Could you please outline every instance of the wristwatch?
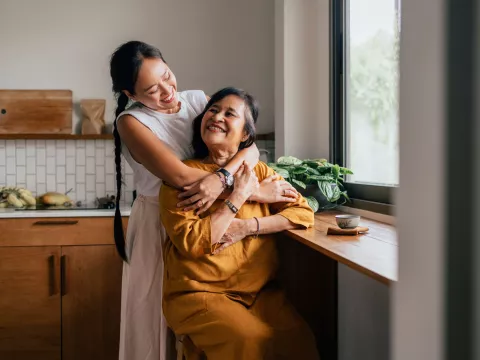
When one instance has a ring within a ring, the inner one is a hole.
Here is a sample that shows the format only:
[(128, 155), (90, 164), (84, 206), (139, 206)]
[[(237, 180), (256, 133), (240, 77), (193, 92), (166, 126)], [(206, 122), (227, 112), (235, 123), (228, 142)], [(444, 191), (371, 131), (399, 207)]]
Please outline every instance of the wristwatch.
[(225, 178), (225, 182), (227, 187), (229, 188), (233, 186), (234, 182), (234, 178), (233, 175), (229, 173), (226, 169), (222, 168), (221, 168), (216, 171), (217, 172), (223, 174)]

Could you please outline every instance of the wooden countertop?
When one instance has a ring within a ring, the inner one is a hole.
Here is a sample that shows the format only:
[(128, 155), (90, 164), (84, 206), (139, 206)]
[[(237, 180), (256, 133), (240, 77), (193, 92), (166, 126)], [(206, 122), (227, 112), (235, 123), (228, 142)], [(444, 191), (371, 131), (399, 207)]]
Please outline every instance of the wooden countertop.
[(315, 223), (314, 227), (307, 230), (293, 230), (287, 231), (287, 235), (317, 251), (335, 260), (367, 275), (387, 285), (397, 280), (398, 253), (398, 249), (396, 229), (392, 226), (362, 217), (359, 225), (369, 227), (369, 232), (364, 235), (354, 236), (339, 236), (325, 235), (329, 226), (336, 226), (335, 216), (341, 212), (323, 212), (315, 215)]

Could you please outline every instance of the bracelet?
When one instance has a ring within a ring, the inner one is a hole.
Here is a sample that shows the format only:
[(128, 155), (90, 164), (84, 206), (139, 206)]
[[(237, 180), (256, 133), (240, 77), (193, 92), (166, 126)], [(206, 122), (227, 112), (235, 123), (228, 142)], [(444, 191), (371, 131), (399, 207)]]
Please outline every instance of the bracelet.
[(238, 212), (238, 208), (234, 206), (232, 202), (227, 199), (226, 198), (225, 203), (231, 211), (235, 214)]
[(224, 189), (227, 187), (226, 180), (225, 181), (225, 176), (222, 176), (222, 173), (216, 172), (215, 173), (219, 178), (221, 182)]
[(257, 229), (254, 235), (254, 238), (258, 238), (258, 237), (260, 230), (260, 226), (259, 221), (257, 217), (253, 217), (255, 220), (257, 224)]

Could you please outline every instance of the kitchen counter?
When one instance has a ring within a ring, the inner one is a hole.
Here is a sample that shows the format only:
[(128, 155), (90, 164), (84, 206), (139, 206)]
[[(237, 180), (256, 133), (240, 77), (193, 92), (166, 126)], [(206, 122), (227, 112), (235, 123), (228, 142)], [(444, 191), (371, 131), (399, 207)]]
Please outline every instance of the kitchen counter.
[[(77, 217), (113, 217), (115, 213), (115, 209), (83, 209), (61, 210), (16, 210), (12, 208), (7, 208), (5, 209), (0, 209), (0, 219), (9, 218), (54, 218)], [(122, 217), (126, 217), (130, 216), (131, 208), (130, 206), (120, 207)]]

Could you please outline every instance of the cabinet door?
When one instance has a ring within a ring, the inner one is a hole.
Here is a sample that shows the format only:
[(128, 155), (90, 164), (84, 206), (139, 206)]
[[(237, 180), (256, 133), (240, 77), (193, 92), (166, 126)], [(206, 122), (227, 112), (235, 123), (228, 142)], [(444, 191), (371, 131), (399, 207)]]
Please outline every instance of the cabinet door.
[(92, 245), (88, 246), (68, 246), (62, 247), (62, 348), (62, 360), (87, 359), (117, 360), (119, 343), (122, 262), (117, 253), (114, 245)]
[(0, 247), (0, 359), (19, 360), (55, 360), (61, 358), (61, 318), (60, 289), (60, 247)]

